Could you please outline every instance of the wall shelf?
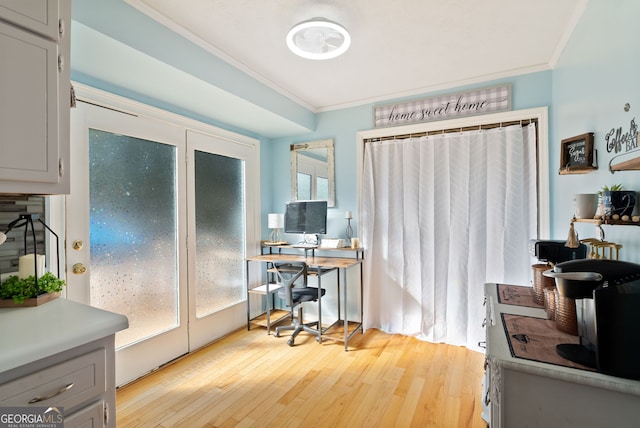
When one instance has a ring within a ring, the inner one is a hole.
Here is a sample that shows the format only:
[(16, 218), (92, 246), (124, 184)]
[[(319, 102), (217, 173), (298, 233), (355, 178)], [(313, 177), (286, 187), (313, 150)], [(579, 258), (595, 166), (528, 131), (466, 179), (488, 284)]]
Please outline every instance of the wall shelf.
[(628, 220), (627, 221), (623, 220), (608, 218), (581, 219), (572, 218), (572, 222), (583, 223), (590, 223), (596, 225), (631, 225), (640, 226), (640, 221), (636, 221)]
[(640, 170), (640, 157), (638, 157), (633, 159), (622, 162), (615, 165), (610, 165), (609, 168), (611, 172), (620, 171), (636, 170)]

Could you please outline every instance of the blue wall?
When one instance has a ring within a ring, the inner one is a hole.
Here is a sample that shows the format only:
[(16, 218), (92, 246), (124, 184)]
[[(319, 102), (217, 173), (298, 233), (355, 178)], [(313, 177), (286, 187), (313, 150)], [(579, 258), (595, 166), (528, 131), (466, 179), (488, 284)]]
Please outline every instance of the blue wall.
[[(566, 238), (573, 210), (571, 198), (574, 193), (596, 193), (605, 185), (621, 183), (629, 190), (640, 191), (640, 171), (609, 172), (608, 165), (614, 154), (606, 151), (605, 135), (613, 128), (622, 127), (623, 132), (629, 131), (631, 120), (640, 121), (640, 26), (637, 21), (640, 16), (640, 3), (636, 0), (623, 0), (612, 2), (605, 0), (591, 0), (553, 71), (553, 93), (550, 119), (551, 123), (550, 158), (552, 174), (550, 183), (551, 189), (551, 219), (553, 237), (560, 239)], [(596, 171), (586, 174), (561, 176), (557, 174), (560, 163), (560, 140), (593, 131), (599, 167)], [(621, 258), (640, 263), (640, 226), (604, 226), (606, 240), (622, 244)], [(593, 225), (578, 224), (576, 228), (581, 238), (596, 237)], [(628, 102), (632, 108), (626, 113), (623, 106)]]

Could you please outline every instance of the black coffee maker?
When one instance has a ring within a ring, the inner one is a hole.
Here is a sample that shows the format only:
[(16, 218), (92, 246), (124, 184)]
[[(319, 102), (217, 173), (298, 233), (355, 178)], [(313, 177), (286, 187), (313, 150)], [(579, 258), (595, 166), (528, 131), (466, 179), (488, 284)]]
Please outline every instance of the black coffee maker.
[(575, 299), (578, 324), (579, 344), (559, 344), (556, 349), (559, 355), (569, 360), (594, 368), (605, 374), (632, 379), (640, 379), (640, 265), (622, 261), (598, 259), (571, 260), (557, 264), (553, 270), (547, 271), (545, 275), (555, 278), (557, 288), (560, 295)]
[(566, 240), (537, 240), (533, 239), (529, 241), (529, 250), (531, 255), (536, 257), (541, 262), (556, 264), (570, 260), (583, 259), (587, 257), (587, 246), (584, 244), (579, 244), (577, 248), (570, 248), (566, 246)]

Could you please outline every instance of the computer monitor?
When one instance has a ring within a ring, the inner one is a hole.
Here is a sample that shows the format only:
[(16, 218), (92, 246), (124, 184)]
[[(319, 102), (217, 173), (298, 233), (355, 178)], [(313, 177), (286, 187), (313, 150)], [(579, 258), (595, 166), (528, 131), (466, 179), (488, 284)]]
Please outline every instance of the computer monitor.
[(284, 231), (287, 233), (310, 234), (326, 234), (327, 230), (327, 201), (293, 201), (287, 203), (284, 218)]

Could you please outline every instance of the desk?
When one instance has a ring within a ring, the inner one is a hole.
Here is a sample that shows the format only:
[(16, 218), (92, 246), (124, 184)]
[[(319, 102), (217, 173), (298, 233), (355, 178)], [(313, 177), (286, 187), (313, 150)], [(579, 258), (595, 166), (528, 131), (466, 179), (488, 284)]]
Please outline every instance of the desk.
[[(321, 328), (320, 343), (323, 339), (340, 340), (344, 341), (345, 352), (348, 348), (348, 341), (358, 330), (362, 331), (362, 258), (322, 257), (315, 256), (311, 257), (298, 254), (266, 254), (249, 257), (246, 258), (246, 268), (247, 294), (250, 290), (249, 285), (249, 264), (252, 262), (260, 262), (266, 265), (272, 263), (305, 262), (311, 274), (318, 275), (318, 287), (321, 287), (321, 276), (333, 271), (338, 271), (338, 320), (330, 326), (326, 328)], [(360, 322), (349, 321), (347, 314), (347, 270), (356, 266), (360, 266)], [(343, 337), (328, 334), (330, 329), (340, 323), (342, 323), (343, 329)], [(247, 316), (248, 328), (250, 328), (250, 316), (249, 295), (247, 295)], [(267, 313), (270, 313), (269, 292), (267, 288)], [(321, 303), (319, 303), (318, 320), (321, 327)], [(350, 323), (355, 327), (350, 333), (349, 328)], [(344, 311), (344, 320), (342, 320), (341, 305)], [(341, 288), (341, 275), (343, 285)]]
[(281, 244), (262, 244), (262, 254), (264, 254), (267, 249), (269, 254), (274, 254), (274, 250), (277, 250), (277, 254), (282, 254), (282, 250), (303, 250), (305, 255), (307, 256), (315, 257), (315, 252), (339, 252), (356, 254), (355, 255), (356, 260), (364, 259), (364, 248), (360, 247), (356, 248), (348, 247), (324, 247), (311, 245)]

